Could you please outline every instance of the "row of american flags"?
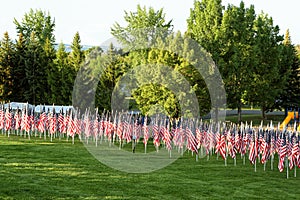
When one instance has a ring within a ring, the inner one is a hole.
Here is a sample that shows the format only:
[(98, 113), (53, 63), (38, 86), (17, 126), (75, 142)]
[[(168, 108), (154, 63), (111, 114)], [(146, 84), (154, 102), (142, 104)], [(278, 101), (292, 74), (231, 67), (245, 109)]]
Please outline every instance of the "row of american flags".
[(33, 112), (29, 113), (26, 109), (13, 111), (8, 108), (6, 109), (2, 108), (0, 111), (0, 129), (2, 133), (7, 135), (14, 134), (27, 137), (37, 136), (46, 138), (61, 137), (72, 138), (73, 143), (76, 136), (85, 142), (92, 141), (97, 145), (103, 140), (108, 141), (113, 144), (117, 142), (120, 146), (123, 144), (133, 142), (143, 142), (146, 151), (148, 142), (152, 142), (157, 151), (161, 148), (165, 148), (169, 151), (175, 150), (180, 151), (188, 150), (196, 155), (196, 160), (200, 156), (208, 156), (216, 154), (224, 159), (226, 165), (228, 158), (234, 159), (235, 163), (239, 154), (244, 161), (247, 157), (252, 165), (259, 163), (266, 165), (268, 161), (271, 163), (271, 169), (273, 169), (274, 157), (278, 155), (278, 167), (279, 171), (290, 170), (294, 168), (296, 177), (296, 167), (300, 168), (300, 136), (295, 124), (294, 129), (289, 129), (280, 130), (279, 126), (275, 127), (271, 124), (267, 126), (252, 127), (252, 124), (241, 124), (204, 122), (200, 119), (178, 119), (174, 120), (162, 115), (158, 115), (150, 117), (138, 115), (127, 112), (116, 112), (103, 111), (102, 114), (98, 114), (98, 110), (91, 112), (88, 110), (81, 114), (79, 110), (70, 110), (64, 113), (62, 112), (57, 113), (53, 110), (48, 112), (43, 111), (38, 114)]

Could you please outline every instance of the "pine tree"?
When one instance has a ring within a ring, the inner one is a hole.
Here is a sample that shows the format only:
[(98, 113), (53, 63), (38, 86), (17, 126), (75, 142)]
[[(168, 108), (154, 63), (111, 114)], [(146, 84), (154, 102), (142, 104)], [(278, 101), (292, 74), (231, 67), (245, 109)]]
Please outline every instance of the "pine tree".
[(44, 103), (51, 104), (57, 104), (59, 100), (60, 96), (60, 92), (61, 82), (60, 72), (57, 65), (55, 65), (54, 61), (56, 57), (56, 53), (54, 48), (49, 39), (47, 37), (43, 50), (44, 48), (45, 58), (45, 62), (46, 66), (45, 66), (47, 74), (47, 85), (48, 87), (46, 89), (47, 93), (45, 94), (48, 100)]
[(44, 104), (47, 100), (45, 95), (47, 91), (47, 85), (48, 87), (47, 80), (46, 67), (45, 52), (43, 48), (35, 36), (34, 32), (32, 32), (30, 40), (30, 42), (27, 46), (26, 52), (25, 53), (26, 59), (25, 63), (26, 77), (29, 87), (29, 89), (25, 91), (24, 98), (25, 96), (25, 101), (27, 101), (35, 105), (40, 103)]
[(81, 41), (80, 36), (78, 32), (77, 31), (73, 39), (71, 46), (71, 52), (69, 56), (69, 61), (70, 65), (74, 68), (74, 72), (78, 72), (79, 69), (84, 59), (84, 52), (82, 50)]
[(69, 98), (67, 102), (67, 104), (72, 104), (72, 93), (76, 77), (79, 70), (84, 60), (84, 53), (82, 50), (81, 41), (80, 36), (78, 32), (76, 32), (71, 45), (71, 51), (68, 57), (68, 67), (69, 65), (68, 73), (66, 79), (66, 88), (68, 95), (67, 95)]
[(5, 102), (9, 102), (12, 95), (12, 87), (13, 83), (12, 76), (13, 67), (13, 62), (14, 46), (9, 36), (8, 32), (5, 32), (2, 41), (0, 41), (0, 101)]
[(281, 67), (284, 71), (279, 72), (282, 76), (282, 73), (288, 74), (286, 82), (282, 87), (283, 89), (275, 107), (283, 108), (285, 109), (294, 108), (298, 108), (300, 105), (300, 72), (299, 59), (297, 55), (297, 51), (295, 46), (292, 44), (289, 32), (289, 30), (287, 30), (285, 34), (285, 36), (282, 46), (281, 44), (282, 50), (281, 55), (281, 61), (280, 63)]
[(69, 78), (68, 74), (70, 73), (71, 68), (69, 64), (68, 63), (68, 54), (65, 49), (65, 45), (62, 43), (60, 43), (57, 50), (56, 54), (56, 58), (54, 61), (55, 65), (57, 68), (57, 72), (53, 72), (56, 74), (56, 78), (52, 79), (57, 81), (58, 79), (59, 83), (55, 89), (54, 87), (55, 91), (54, 93), (58, 96), (56, 98), (57, 104), (63, 105), (67, 105), (70, 104), (70, 94), (71, 96), (69, 85)]
[(29, 85), (26, 78), (26, 72), (25, 67), (26, 61), (26, 57), (25, 55), (27, 47), (25, 43), (26, 43), (22, 33), (20, 33), (17, 42), (16, 40), (14, 59), (13, 57), (14, 62), (13, 75), (13, 83), (12, 92), (13, 90), (12, 99), (15, 101), (19, 102), (23, 102), (26, 100), (25, 99), (24, 95), (26, 90), (29, 90)]

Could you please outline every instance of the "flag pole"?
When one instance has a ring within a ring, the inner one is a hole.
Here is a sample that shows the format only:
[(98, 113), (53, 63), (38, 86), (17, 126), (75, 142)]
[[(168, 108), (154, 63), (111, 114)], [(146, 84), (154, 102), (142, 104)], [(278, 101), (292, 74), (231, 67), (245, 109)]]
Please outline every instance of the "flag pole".
[(286, 158), (285, 162), (286, 160), (286, 169), (287, 167), (286, 177), (288, 180), (289, 176), (289, 163), (287, 162), (289, 162), (286, 156), (285, 160)]

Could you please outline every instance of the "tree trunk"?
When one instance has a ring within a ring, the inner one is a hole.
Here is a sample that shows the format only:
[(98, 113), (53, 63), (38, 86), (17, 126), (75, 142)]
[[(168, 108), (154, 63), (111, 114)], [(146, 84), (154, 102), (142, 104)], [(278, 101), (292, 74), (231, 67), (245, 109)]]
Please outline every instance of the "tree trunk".
[(262, 112), (262, 119), (265, 120), (266, 118), (265, 110), (265, 106), (262, 106), (261, 110)]
[(238, 123), (241, 123), (242, 119), (242, 110), (241, 105), (239, 102), (238, 109)]

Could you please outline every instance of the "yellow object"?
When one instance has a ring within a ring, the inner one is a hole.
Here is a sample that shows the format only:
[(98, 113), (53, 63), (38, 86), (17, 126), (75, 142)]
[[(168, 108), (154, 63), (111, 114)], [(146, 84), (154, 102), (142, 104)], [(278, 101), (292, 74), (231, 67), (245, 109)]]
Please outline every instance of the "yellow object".
[[(288, 113), (288, 114), (286, 118), (284, 120), (280, 126), (280, 129), (283, 129), (285, 125), (286, 127), (287, 125), (290, 121), (291, 120), (295, 118), (295, 112), (293, 111), (289, 112)], [(298, 112), (296, 112), (296, 119), (298, 119), (298, 116), (299, 118)], [(300, 125), (299, 125), (298, 130), (300, 126)]]

